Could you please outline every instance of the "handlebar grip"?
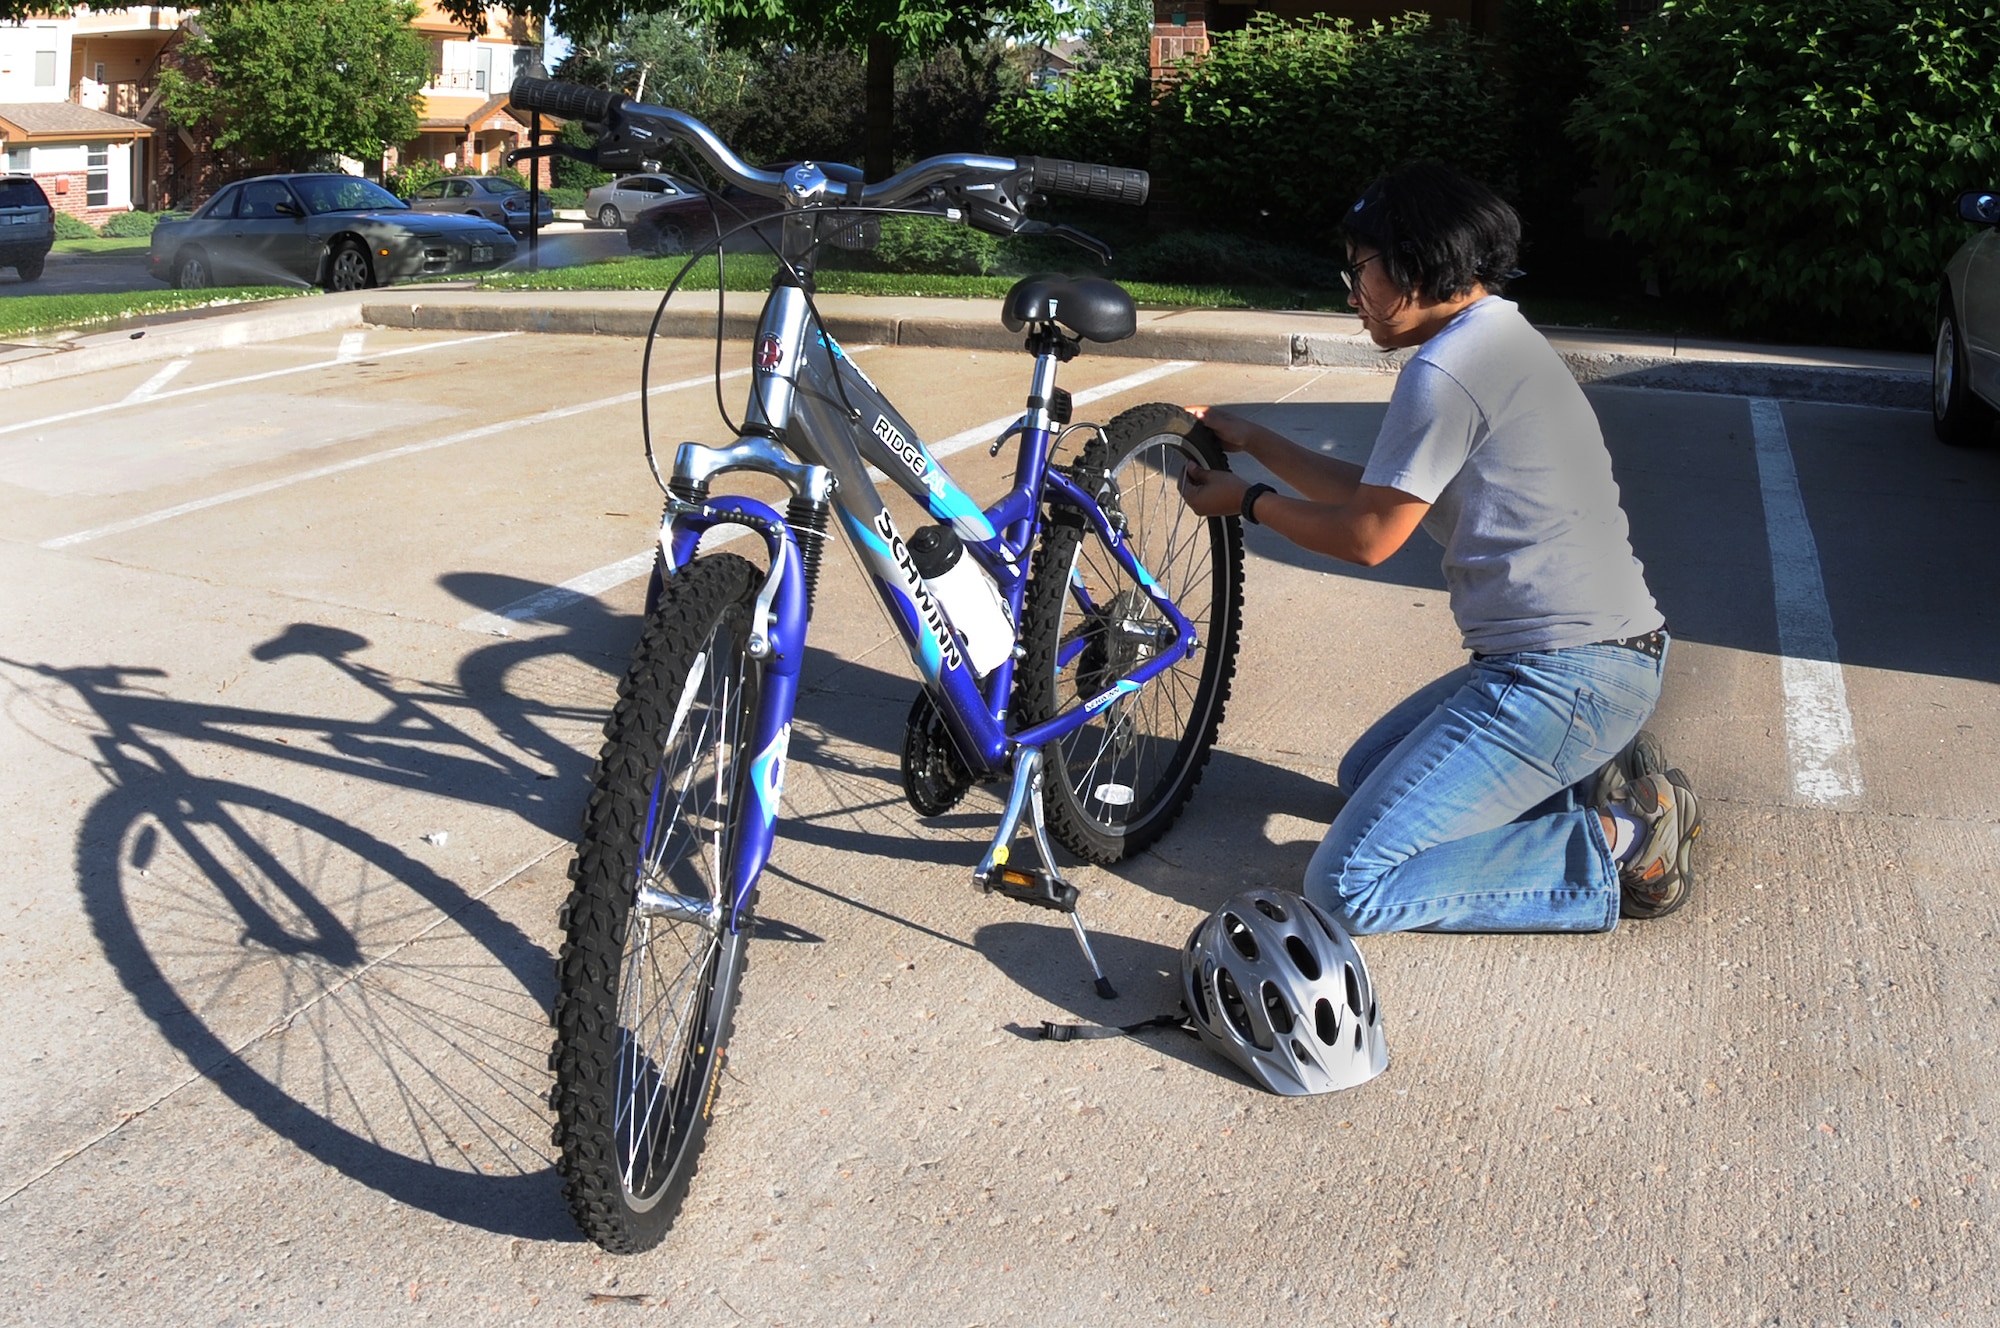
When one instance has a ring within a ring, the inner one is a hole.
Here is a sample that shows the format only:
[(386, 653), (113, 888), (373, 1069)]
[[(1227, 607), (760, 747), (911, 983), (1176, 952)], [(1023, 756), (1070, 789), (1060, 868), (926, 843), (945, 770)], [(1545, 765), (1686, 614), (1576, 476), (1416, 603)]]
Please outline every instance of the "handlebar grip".
[(518, 79), (511, 85), (510, 99), (513, 106), (521, 110), (546, 112), (564, 119), (579, 120), (601, 124), (609, 122), (624, 99), (618, 94), (553, 80)]
[(1025, 157), (1019, 159), (1019, 164), (1028, 168), (1030, 176), (1029, 188), (1034, 191), (1137, 206), (1144, 204), (1149, 194), (1150, 180), (1147, 171), (1047, 158)]

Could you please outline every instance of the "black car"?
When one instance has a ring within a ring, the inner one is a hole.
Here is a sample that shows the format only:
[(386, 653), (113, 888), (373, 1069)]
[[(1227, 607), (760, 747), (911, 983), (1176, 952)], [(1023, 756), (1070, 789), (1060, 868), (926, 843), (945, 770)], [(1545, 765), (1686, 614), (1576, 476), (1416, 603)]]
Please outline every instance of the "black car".
[(0, 177), (0, 267), (13, 266), (22, 282), (37, 280), (42, 274), (46, 258), (54, 243), (54, 211), (45, 193), (32, 176), (9, 174)]
[(333, 290), (361, 289), (419, 276), (481, 271), (511, 261), (519, 245), (506, 228), (474, 217), (416, 212), (382, 187), (358, 176), (322, 173), (258, 177), (223, 188), (190, 218), (162, 220), (153, 232), (148, 264), (154, 277), (187, 289), (224, 284), (318, 284)]

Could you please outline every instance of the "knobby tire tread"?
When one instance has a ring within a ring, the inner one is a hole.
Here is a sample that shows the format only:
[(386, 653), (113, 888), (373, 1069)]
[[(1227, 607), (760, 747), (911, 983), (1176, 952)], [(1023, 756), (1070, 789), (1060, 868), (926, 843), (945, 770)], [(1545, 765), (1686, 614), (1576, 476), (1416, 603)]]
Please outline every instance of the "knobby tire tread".
[(695, 1072), (711, 1076), (669, 1179), (651, 1209), (637, 1212), (625, 1199), (619, 1166), (615, 1124), (619, 1028), (617, 1018), (628, 919), (633, 905), (641, 836), (662, 744), (690, 669), (733, 606), (748, 612), (762, 578), (755, 566), (735, 555), (713, 553), (666, 580), (647, 619), (610, 717), (570, 875), (574, 886), (560, 914), (564, 937), (558, 957), (550, 1104), (556, 1116), (554, 1135), (566, 1199), (583, 1234), (608, 1252), (637, 1254), (658, 1244), (678, 1214), (698, 1165), (747, 960), (748, 922), (725, 942), (702, 1002), (720, 985), (726, 994), (707, 1053), (696, 1060)]
[[(1155, 842), (1181, 815), (1205, 771), (1231, 690), (1241, 621), (1243, 556), (1240, 519), (1211, 519), (1207, 539), (1212, 567), (1215, 602), (1207, 637), (1201, 644), (1201, 681), (1190, 723), (1146, 817), (1135, 825), (1111, 828), (1098, 820), (1079, 802), (1070, 783), (1060, 740), (1045, 747), (1043, 800), (1048, 829), (1060, 844), (1083, 860), (1111, 866)], [(1071, 566), (1087, 534), (1081, 514), (1058, 509), (1047, 518), (1033, 560), (1023, 611), (1022, 641), (1026, 649), (1016, 690), (1016, 707), (1024, 725), (1050, 720), (1077, 697), (1065, 697), (1057, 665)], [(1112, 471), (1141, 444), (1164, 434), (1179, 435), (1209, 469), (1227, 470), (1227, 458), (1212, 432), (1175, 404), (1154, 402), (1122, 413), (1084, 447), (1079, 474)], [(1167, 682), (1162, 676), (1135, 695)]]

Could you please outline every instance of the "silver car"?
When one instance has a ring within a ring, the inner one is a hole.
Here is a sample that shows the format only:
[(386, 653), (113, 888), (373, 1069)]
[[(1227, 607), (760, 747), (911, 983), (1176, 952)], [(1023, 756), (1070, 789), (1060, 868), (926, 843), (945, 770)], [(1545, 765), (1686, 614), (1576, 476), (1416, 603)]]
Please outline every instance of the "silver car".
[(692, 186), (669, 175), (655, 173), (623, 177), (589, 191), (585, 199), (586, 216), (606, 228), (626, 227), (645, 209), (661, 203), (699, 192)]
[(1933, 425), (1940, 439), (1953, 445), (1971, 445), (1989, 440), (2000, 409), (2000, 233), (2000, 191), (1978, 191), (1958, 197), (1959, 216), (1982, 227), (1947, 262), (1941, 284), (1933, 372)]
[[(518, 236), (530, 229), (528, 218), (529, 193), (505, 177), (455, 176), (434, 181), (418, 189), (408, 200), (412, 209), (421, 212), (452, 213), (477, 217), (503, 225)], [(539, 225), (545, 227), (554, 221), (553, 207), (544, 193), (538, 209)]]

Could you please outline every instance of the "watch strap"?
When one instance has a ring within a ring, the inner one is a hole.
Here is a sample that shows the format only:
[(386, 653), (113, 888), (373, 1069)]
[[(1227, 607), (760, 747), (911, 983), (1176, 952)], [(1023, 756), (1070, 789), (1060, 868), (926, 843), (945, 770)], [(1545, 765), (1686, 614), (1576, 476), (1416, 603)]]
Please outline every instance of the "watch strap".
[(1261, 525), (1254, 513), (1254, 506), (1258, 498), (1266, 494), (1275, 492), (1275, 487), (1267, 483), (1258, 482), (1249, 486), (1245, 491), (1239, 511), (1240, 518), (1253, 525)]

